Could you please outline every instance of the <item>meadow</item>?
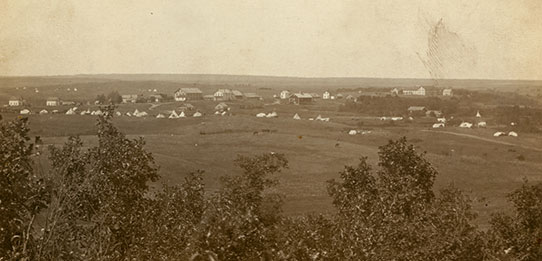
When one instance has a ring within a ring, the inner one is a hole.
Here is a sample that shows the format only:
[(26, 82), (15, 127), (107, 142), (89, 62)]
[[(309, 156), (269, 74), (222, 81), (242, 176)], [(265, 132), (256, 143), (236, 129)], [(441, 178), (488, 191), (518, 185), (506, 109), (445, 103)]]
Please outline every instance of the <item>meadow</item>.
[[(451, 127), (441, 131), (434, 131), (420, 123), (398, 123), (390, 126), (377, 119), (322, 111), (316, 112), (285, 109), (281, 110), (264, 108), (263, 111), (278, 110), (279, 118), (256, 118), (254, 112), (235, 113), (231, 116), (206, 115), (200, 118), (158, 119), (152, 117), (138, 118), (122, 116), (114, 118), (115, 125), (132, 138), (143, 137), (146, 142), (146, 149), (153, 153), (156, 163), (160, 166), (161, 182), (178, 185), (191, 171), (205, 170), (204, 178), (207, 190), (214, 191), (219, 185), (219, 177), (239, 172), (233, 161), (239, 155), (249, 155), (274, 152), (284, 153), (289, 161), (289, 168), (278, 176), (280, 183), (278, 189), (285, 197), (284, 213), (293, 215), (311, 212), (324, 212), (333, 211), (326, 189), (326, 181), (336, 178), (345, 165), (356, 165), (360, 157), (367, 156), (373, 167), (377, 169), (378, 148), (389, 140), (405, 136), (420, 151), (427, 151), (427, 157), (439, 173), (435, 187), (441, 188), (452, 184), (468, 192), (474, 201), (474, 206), (479, 215), (478, 224), (486, 226), (491, 213), (508, 209), (506, 194), (520, 186), (525, 178), (532, 182), (542, 181), (542, 145), (542, 138), (534, 134), (517, 137), (492, 137), (492, 129), (479, 129), (465, 130)], [(80, 135), (87, 144), (95, 143), (95, 116), (65, 115), (30, 115), (31, 135), (40, 135), (45, 145), (59, 145), (66, 141), (66, 135)], [(331, 118), (331, 122), (310, 121), (306, 119), (318, 115)], [(489, 139), (489, 141), (449, 134), (448, 132), (461, 133)], [(347, 135), (350, 129), (371, 131), (367, 134)], [(43, 169), (47, 168), (46, 153), (37, 159)], [(291, 117), (297, 112), (303, 120), (295, 120)], [(360, 120), (364, 122), (363, 126), (356, 126)], [(121, 105), (119, 111), (127, 110)]]
[[(442, 188), (451, 184), (464, 190), (472, 197), (475, 211), (479, 214), (477, 223), (483, 227), (487, 226), (490, 215), (496, 211), (506, 211), (510, 207), (505, 195), (520, 186), (525, 178), (532, 182), (542, 181), (542, 135), (535, 133), (520, 133), (520, 137), (492, 137), (494, 132), (505, 127), (491, 124), (487, 128), (463, 129), (452, 126), (437, 130), (430, 128), (435, 118), (417, 117), (412, 121), (406, 120), (394, 122), (378, 120), (380, 115), (369, 115), (362, 112), (347, 112), (338, 110), (344, 100), (325, 101), (317, 100), (315, 104), (302, 106), (273, 103), (272, 95), (284, 88), (310, 91), (307, 87), (289, 82), (266, 87), (235, 82), (220, 84), (177, 82), (151, 78), (144, 81), (127, 81), (105, 77), (99, 80), (77, 77), (68, 82), (57, 79), (48, 79), (40, 85), (33, 81), (14, 81), (15, 85), (2, 86), (0, 96), (2, 103), (11, 95), (30, 97), (33, 102), (32, 111), (36, 112), (47, 107), (38, 105), (46, 96), (57, 96), (64, 99), (82, 102), (78, 110), (97, 109), (95, 105), (85, 105), (85, 101), (92, 101), (97, 94), (118, 90), (121, 94), (132, 93), (148, 93), (148, 89), (158, 88), (158, 92), (171, 94), (178, 88), (184, 86), (198, 86), (207, 95), (217, 88), (225, 87), (258, 93), (264, 97), (263, 101), (254, 103), (240, 102), (227, 102), (231, 109), (226, 116), (214, 115), (214, 106), (219, 102), (207, 101), (189, 101), (195, 108), (190, 114), (196, 111), (204, 113), (201, 118), (159, 119), (153, 117), (160, 112), (167, 117), (171, 111), (184, 105), (180, 102), (170, 102), (152, 105), (143, 103), (119, 105), (117, 109), (123, 116), (115, 117), (113, 121), (118, 128), (132, 138), (143, 137), (146, 142), (146, 149), (151, 152), (160, 168), (161, 182), (178, 185), (191, 171), (205, 170), (204, 179), (207, 190), (212, 191), (218, 188), (221, 176), (238, 173), (239, 169), (233, 164), (237, 155), (249, 155), (274, 152), (284, 153), (289, 161), (289, 168), (279, 174), (280, 185), (276, 189), (285, 196), (284, 212), (290, 216), (312, 212), (319, 213), (333, 211), (330, 198), (327, 194), (326, 181), (336, 178), (345, 165), (356, 165), (361, 157), (367, 156), (373, 167), (377, 169), (378, 147), (386, 144), (388, 140), (405, 136), (420, 151), (427, 151), (426, 156), (439, 173), (436, 182), (436, 188)], [(30, 117), (31, 135), (40, 136), (44, 143), (41, 149), (43, 153), (35, 159), (43, 171), (48, 169), (45, 145), (60, 145), (71, 135), (80, 135), (87, 144), (95, 143), (96, 116), (53, 114), (38, 115), (33, 113)], [(148, 112), (150, 116), (138, 118), (125, 116), (125, 112), (132, 112), (136, 109)], [(274, 111), (278, 114), (278, 118), (256, 118), (256, 114), (262, 112), (268, 113)], [(318, 115), (330, 118), (330, 122), (308, 121)], [(334, 81), (329, 80), (328, 84), (311, 90), (317, 92), (327, 89)], [(17, 113), (2, 113), (4, 119), (20, 117)], [(348, 135), (349, 129), (370, 132), (365, 134)], [(297, 113), (302, 119), (297, 121), (292, 118)], [(357, 85), (349, 83), (338, 86), (352, 87)], [(482, 118), (489, 123), (494, 122), (491, 118)], [(64, 106), (58, 110), (65, 111), (70, 107)]]

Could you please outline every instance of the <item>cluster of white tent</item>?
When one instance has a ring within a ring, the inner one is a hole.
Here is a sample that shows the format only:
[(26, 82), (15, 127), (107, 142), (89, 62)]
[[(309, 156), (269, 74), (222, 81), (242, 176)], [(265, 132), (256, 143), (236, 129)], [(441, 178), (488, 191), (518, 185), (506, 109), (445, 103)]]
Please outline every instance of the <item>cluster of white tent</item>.
[(362, 134), (361, 135), (369, 134), (372, 132), (370, 131), (355, 130), (351, 130), (347, 133), (350, 135)]
[(74, 108), (71, 108), (64, 114), (69, 115), (75, 115), (76, 110), (79, 108), (76, 107), (72, 107)]
[[(123, 115), (130, 117), (145, 117), (150, 115), (147, 112), (136, 109), (134, 112), (127, 112)], [(77, 113), (81, 115), (88, 115), (99, 116), (105, 114), (100, 109), (93, 111), (88, 109)], [(181, 118), (188, 117), (183, 110), (178, 114), (174, 109), (168, 118), (172, 119)], [(65, 114), (68, 115), (75, 115), (78, 108), (74, 107), (68, 110)], [(20, 114), (25, 115), (31, 114), (31, 111), (28, 109), (24, 109), (20, 111)], [(201, 117), (204, 115), (198, 111), (191, 115), (193, 117)], [(46, 109), (42, 109), (39, 113), (41, 115), (50, 113)], [(167, 118), (164, 114), (159, 113), (155, 118)], [(117, 111), (115, 114), (117, 116), (122, 116), (123, 114)], [(50, 112), (53, 113), (58, 113), (58, 110), (54, 110)], [(276, 118), (276, 113), (273, 112), (275, 116)], [(221, 114), (224, 115), (226, 111)]]
[[(257, 114), (256, 117), (261, 118), (273, 118), (278, 117), (278, 114), (276, 112), (272, 112), (267, 114), (262, 112)], [(330, 118), (325, 118), (320, 115), (319, 115), (315, 118), (308, 118), (308, 120), (312, 121), (317, 120), (315, 121), (320, 121), (329, 122)], [(293, 117), (294, 120), (300, 120), (302, 119), (298, 113), (295, 113), (295, 115)]]
[(518, 136), (517, 132), (511, 131), (509, 133), (508, 131), (508, 135), (506, 132), (496, 132), (492, 135), (495, 137), (507, 136), (518, 137)]
[(329, 122), (330, 118), (328, 117), (325, 118), (320, 115), (318, 115), (315, 119), (311, 118), (309, 118), (310, 121), (314, 120), (319, 121)]
[(438, 117), (440, 118), (437, 118), (437, 123), (434, 123), (432, 126), (432, 128), (444, 128), (446, 123), (446, 118), (442, 117)]
[[(471, 128), (475, 125), (473, 123), (467, 122), (463, 122), (458, 126), (461, 128)], [(485, 128), (487, 125), (488, 124), (484, 121), (481, 121), (476, 124), (477, 127), (481, 128)]]
[(262, 112), (263, 113), (258, 113), (256, 116), (256, 117), (261, 118), (274, 118), (278, 117), (278, 114), (274, 111), (272, 112), (267, 114)]
[[(441, 128), (445, 127), (446, 122), (447, 122), (446, 118), (442, 117), (438, 117), (440, 118), (437, 118), (437, 123), (432, 124), (432, 128)], [(467, 122), (463, 122), (458, 126), (461, 128), (471, 128), (475, 125), (473, 123)], [(476, 122), (476, 126), (480, 128), (484, 128), (487, 127), (487, 123), (485, 121), (481, 121), (477, 123)], [(477, 118), (481, 118), (482, 117), (479, 111), (478, 110), (475, 117)]]
[(384, 117), (380, 117), (380, 120), (383, 121), (389, 120), (396, 121), (403, 120), (403, 117), (386, 117), (382, 116)]
[[(139, 111), (138, 109), (134, 109), (136, 110), (131, 114), (131, 116), (138, 117), (143, 117), (148, 116), (148, 113), (144, 111)], [(129, 116), (128, 114), (127, 116)]]
[(88, 109), (85, 111), (80, 112), (80, 115), (86, 115), (99, 116), (103, 115), (103, 112), (100, 110), (99, 109), (95, 111), (90, 111), (92, 110)]
[[(181, 111), (178, 115), (175, 110), (173, 110), (168, 117), (170, 119), (174, 119), (183, 118), (187, 117), (184, 111)], [(202, 115), (202, 113), (198, 111), (191, 116), (194, 117), (201, 117)], [(166, 116), (162, 114), (159, 114), (155, 117), (158, 118), (166, 118)]]

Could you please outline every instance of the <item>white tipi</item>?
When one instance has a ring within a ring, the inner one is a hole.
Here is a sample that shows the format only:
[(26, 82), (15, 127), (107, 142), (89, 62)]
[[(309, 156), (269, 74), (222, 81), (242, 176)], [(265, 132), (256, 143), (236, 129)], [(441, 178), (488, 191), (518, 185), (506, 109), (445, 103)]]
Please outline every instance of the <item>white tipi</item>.
[(294, 120), (300, 120), (301, 119), (299, 115), (296, 113), (293, 117)]
[(477, 111), (476, 117), (479, 118), (481, 118), (482, 117), (479, 111)]
[(169, 116), (168, 118), (173, 119), (179, 118), (178, 114), (174, 111), (176, 110), (173, 110)]

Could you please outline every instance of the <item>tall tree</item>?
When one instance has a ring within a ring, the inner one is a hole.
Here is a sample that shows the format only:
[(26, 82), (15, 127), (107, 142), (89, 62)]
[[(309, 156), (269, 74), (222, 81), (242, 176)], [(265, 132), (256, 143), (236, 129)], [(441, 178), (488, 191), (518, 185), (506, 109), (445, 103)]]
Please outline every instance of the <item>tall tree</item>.
[(30, 142), (28, 123), (28, 118), (23, 118), (13, 121), (0, 123), (0, 218), (0, 259), (29, 259), (32, 255), (30, 248), (34, 241), (32, 230), (36, 216), (42, 208), (46, 207), (49, 199), (44, 179), (36, 175), (32, 166), (33, 146)]
[(107, 96), (107, 100), (112, 103), (114, 104), (118, 104), (122, 103), (122, 97), (119, 93), (118, 91), (111, 91)]

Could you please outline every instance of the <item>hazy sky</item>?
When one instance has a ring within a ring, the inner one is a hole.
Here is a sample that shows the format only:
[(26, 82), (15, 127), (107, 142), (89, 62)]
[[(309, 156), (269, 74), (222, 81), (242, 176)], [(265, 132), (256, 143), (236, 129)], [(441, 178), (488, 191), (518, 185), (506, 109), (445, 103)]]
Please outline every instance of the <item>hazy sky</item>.
[(428, 61), (428, 34), (441, 18), (444, 30), (436, 40), (443, 52), (437, 52), (436, 60), (442, 68), (441, 78), (542, 79), (542, 0), (369, 0), (346, 1), (274, 0), (265, 1), (251, 0), (139, 0), (0, 0), (0, 75), (48, 75), (94, 73), (196, 73), (331, 77), (432, 77), (423, 61)]

